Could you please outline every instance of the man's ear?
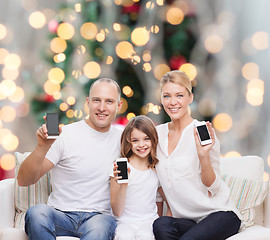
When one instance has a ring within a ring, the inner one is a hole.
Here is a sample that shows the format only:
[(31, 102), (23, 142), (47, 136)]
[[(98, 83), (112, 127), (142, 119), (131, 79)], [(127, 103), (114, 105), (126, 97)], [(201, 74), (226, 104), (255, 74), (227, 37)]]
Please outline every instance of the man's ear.
[(118, 103), (117, 109), (117, 113), (120, 112), (121, 108), (123, 104), (122, 100), (121, 99)]
[(87, 97), (87, 100), (86, 98), (87, 101), (88, 106), (89, 104), (89, 97)]

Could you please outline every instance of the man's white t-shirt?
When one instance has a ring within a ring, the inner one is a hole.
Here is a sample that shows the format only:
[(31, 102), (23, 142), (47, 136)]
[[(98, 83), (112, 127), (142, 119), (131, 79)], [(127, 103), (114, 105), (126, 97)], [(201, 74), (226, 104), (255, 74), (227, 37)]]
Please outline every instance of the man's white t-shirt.
[(49, 197), (47, 204), (62, 211), (82, 211), (93, 212), (110, 213), (110, 203), (109, 176), (111, 165), (120, 154), (120, 138), (122, 129), (112, 126), (108, 132), (99, 132), (90, 127), (84, 120), (64, 126), (61, 134), (51, 147), (45, 157), (55, 165), (51, 171), (51, 178), (52, 192)]

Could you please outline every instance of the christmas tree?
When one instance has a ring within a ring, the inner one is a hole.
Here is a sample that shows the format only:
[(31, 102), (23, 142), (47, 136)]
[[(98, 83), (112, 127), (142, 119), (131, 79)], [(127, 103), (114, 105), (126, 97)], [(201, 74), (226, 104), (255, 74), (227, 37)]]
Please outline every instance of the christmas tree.
[(192, 7), (185, 1), (174, 0), (168, 1), (158, 0), (154, 1), (116, 0), (114, 1), (76, 1), (62, 4), (57, 11), (56, 17), (48, 23), (48, 45), (44, 47), (42, 54), (48, 65), (48, 75), (44, 77), (44, 85), (37, 88), (36, 93), (31, 102), (31, 109), (39, 122), (43, 123), (43, 117), (48, 112), (58, 112), (61, 123), (65, 124), (73, 122), (83, 118), (88, 114), (85, 100), (88, 95), (89, 88), (93, 81), (101, 77), (110, 77), (118, 82), (123, 92), (122, 96), (123, 106), (116, 122), (124, 125), (131, 116), (142, 114), (148, 115), (156, 121), (162, 122), (166, 120), (166, 115), (161, 113), (158, 87), (161, 76), (169, 70), (179, 69), (184, 71), (194, 79), (196, 75), (196, 68), (189, 62), (192, 49), (196, 41), (196, 16)]

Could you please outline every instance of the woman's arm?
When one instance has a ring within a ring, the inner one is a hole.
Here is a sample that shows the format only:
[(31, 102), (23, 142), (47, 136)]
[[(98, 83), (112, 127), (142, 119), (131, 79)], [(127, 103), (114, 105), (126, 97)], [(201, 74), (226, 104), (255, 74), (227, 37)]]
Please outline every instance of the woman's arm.
[[(215, 143), (215, 136), (214, 131), (211, 125), (211, 123), (207, 122), (207, 126), (211, 137), (213, 141), (212, 143), (204, 146), (201, 145), (199, 140), (198, 133), (197, 134), (195, 127), (194, 130), (194, 135), (196, 146), (201, 168), (201, 180), (203, 184), (207, 187), (209, 187), (214, 183), (216, 179), (216, 175), (210, 160), (210, 151), (214, 145)], [(209, 192), (209, 196), (212, 196), (211, 192)]]
[(118, 217), (120, 217), (122, 214), (124, 210), (125, 206), (126, 192), (128, 184), (129, 183), (122, 183), (120, 184), (116, 181), (122, 177), (118, 177), (117, 175), (120, 171), (117, 170), (117, 166), (115, 162), (113, 171), (114, 173), (114, 177), (111, 177), (110, 180), (110, 186), (111, 204), (112, 210), (114, 215)]
[[(166, 198), (166, 197), (161, 186), (160, 188), (159, 186), (158, 191), (159, 193), (163, 199), (166, 203), (167, 207), (167, 211), (166, 216), (172, 216), (171, 210)], [(163, 201), (162, 204), (162, 210), (161, 215), (160, 214), (158, 211), (159, 216), (161, 216), (162, 216), (163, 210)]]

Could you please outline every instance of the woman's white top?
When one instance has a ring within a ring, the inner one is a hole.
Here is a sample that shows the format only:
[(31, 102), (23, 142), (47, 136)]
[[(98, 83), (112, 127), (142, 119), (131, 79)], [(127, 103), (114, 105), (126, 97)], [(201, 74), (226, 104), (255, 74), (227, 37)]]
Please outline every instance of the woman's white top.
[[(207, 187), (202, 183), (201, 178), (200, 162), (198, 156), (193, 131), (197, 120), (193, 120), (183, 131), (180, 139), (174, 151), (169, 156), (168, 151), (168, 138), (169, 128), (168, 123), (163, 124), (158, 126), (157, 129), (159, 140), (157, 155), (159, 162), (156, 167), (158, 177), (174, 217), (191, 219), (198, 222), (213, 212), (222, 211), (234, 211), (241, 220), (241, 216), (234, 203), (230, 198), (230, 190), (220, 177), (219, 167), (220, 155), (220, 145), (219, 141), (215, 136), (215, 143), (210, 152), (210, 157), (211, 163), (216, 175), (216, 178), (213, 184), (209, 187)], [(209, 190), (212, 196), (207, 195)]]
[(126, 193), (125, 207), (123, 212), (121, 216), (115, 218), (121, 222), (136, 221), (140, 222), (146, 220), (155, 220), (158, 216), (157, 211), (156, 198), (157, 190), (159, 186), (159, 183), (156, 172), (150, 169), (143, 171), (138, 170), (131, 166), (131, 164), (128, 164), (131, 170), (129, 176), (128, 185)]

